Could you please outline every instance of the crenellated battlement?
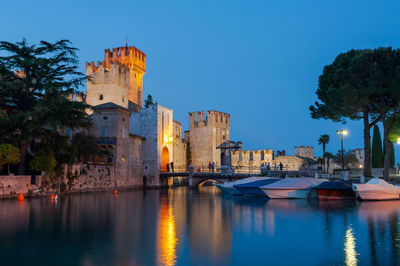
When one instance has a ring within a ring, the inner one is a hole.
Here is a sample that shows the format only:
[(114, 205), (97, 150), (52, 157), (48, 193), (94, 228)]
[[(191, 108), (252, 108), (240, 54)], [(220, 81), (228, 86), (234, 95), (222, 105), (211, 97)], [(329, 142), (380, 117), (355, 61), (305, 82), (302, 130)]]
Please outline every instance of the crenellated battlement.
[(268, 150), (265, 149), (261, 150), (244, 150), (232, 151), (231, 154), (231, 161), (232, 165), (237, 166), (259, 166), (264, 163), (272, 162), (274, 158), (274, 153), (272, 149)]
[(116, 61), (112, 61), (108, 63), (104, 60), (105, 61), (99, 61), (95, 64), (92, 60), (92, 62), (88, 62), (86, 63), (86, 67), (87, 75), (90, 75), (94, 73), (97, 73), (99, 70), (105, 72), (110, 72), (110, 68), (113, 69), (118, 69), (119, 72), (125, 74), (129, 74), (130, 70), (127, 66), (121, 63)]
[(112, 61), (121, 63), (130, 68), (130, 69), (134, 69), (139, 70), (143, 72), (146, 72), (146, 54), (141, 51), (135, 47), (133, 46), (128, 46), (124, 47), (121, 47), (113, 48), (112, 51), (109, 49), (105, 49), (105, 61), (107, 65)]
[[(193, 112), (189, 113), (189, 128), (192, 127), (204, 127), (208, 126), (221, 127), (227, 129), (231, 128), (230, 127), (230, 114), (212, 110), (208, 111), (206, 111), (206, 113), (203, 111)], [(196, 117), (196, 113), (197, 115), (197, 120)]]
[(314, 156), (314, 148), (311, 146), (295, 146), (295, 154), (296, 156), (305, 157), (313, 158)]
[(133, 46), (125, 46), (104, 50), (104, 60), (102, 61), (86, 63), (86, 74), (91, 77), (87, 81), (87, 99), (89, 104), (94, 105), (102, 104), (105, 101), (110, 101), (116, 104), (129, 108), (129, 104), (133, 103), (140, 107), (142, 106), (143, 84), (143, 76), (146, 71), (146, 54)]
[(94, 85), (97, 84), (116, 84), (122, 87), (129, 88), (130, 74), (129, 76), (130, 71), (128, 67), (118, 62), (114, 62), (112, 61), (107, 65), (105, 61), (101, 62), (99, 61), (95, 64), (94, 62), (86, 63), (86, 74), (90, 76), (90, 78), (87, 82)]

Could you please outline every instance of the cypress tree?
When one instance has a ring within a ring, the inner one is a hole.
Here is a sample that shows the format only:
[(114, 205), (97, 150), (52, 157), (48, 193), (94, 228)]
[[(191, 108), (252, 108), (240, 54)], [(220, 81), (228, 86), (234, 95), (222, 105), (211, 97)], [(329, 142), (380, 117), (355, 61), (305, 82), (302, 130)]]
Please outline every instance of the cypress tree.
[(372, 149), (372, 168), (383, 168), (383, 161), (384, 161), (382, 149), (382, 142), (379, 128), (376, 124), (373, 129)]

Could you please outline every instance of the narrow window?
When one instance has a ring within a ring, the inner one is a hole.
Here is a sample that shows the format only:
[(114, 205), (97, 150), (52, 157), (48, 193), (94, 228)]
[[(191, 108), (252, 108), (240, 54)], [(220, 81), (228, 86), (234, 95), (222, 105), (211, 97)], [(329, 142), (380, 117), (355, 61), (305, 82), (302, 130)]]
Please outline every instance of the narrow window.
[(103, 100), (103, 94), (100, 94), (99, 96), (99, 100)]
[(253, 161), (253, 152), (250, 152), (250, 159), (249, 157), (250, 161)]
[(262, 151), (261, 154), (261, 160), (264, 160), (264, 151)]
[(101, 133), (102, 137), (108, 137), (108, 127), (104, 126), (101, 128)]
[(125, 130), (125, 129), (126, 128), (122, 127), (122, 133), (121, 131), (122, 135), (122, 138), (125, 138), (125, 133), (126, 135)]
[(108, 118), (109, 117), (105, 116), (104, 115), (103, 120), (107, 120)]

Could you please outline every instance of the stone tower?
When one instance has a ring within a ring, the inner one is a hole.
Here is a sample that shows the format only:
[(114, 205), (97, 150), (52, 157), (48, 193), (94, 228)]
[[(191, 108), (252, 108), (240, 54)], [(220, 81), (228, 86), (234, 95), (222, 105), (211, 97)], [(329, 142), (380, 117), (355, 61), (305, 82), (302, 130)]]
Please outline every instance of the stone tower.
[(214, 161), (217, 165), (221, 165), (221, 152), (216, 147), (222, 143), (229, 140), (230, 120), (230, 115), (228, 114), (216, 111), (207, 111), (206, 113), (207, 117), (204, 116), (204, 111), (200, 112), (197, 112), (197, 122), (196, 119), (196, 112), (189, 113), (189, 139), (191, 151), (192, 163), (195, 167), (199, 167), (201, 165), (208, 167), (209, 161)]
[(129, 109), (138, 110), (142, 105), (143, 77), (146, 71), (146, 55), (142, 52), (133, 46), (120, 47), (105, 50), (104, 60), (95, 64), (94, 62), (86, 63), (86, 74), (91, 77), (87, 82), (87, 89), (86, 102), (91, 105), (99, 105), (107, 102), (111, 102)]

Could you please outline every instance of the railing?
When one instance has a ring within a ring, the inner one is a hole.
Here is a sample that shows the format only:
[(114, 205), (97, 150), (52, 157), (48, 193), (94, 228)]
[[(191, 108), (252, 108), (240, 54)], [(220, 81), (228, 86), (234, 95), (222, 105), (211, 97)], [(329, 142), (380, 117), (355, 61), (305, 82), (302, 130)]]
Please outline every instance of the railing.
[(100, 137), (96, 139), (98, 145), (115, 145), (116, 143), (116, 138), (114, 137)]

